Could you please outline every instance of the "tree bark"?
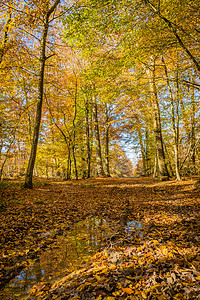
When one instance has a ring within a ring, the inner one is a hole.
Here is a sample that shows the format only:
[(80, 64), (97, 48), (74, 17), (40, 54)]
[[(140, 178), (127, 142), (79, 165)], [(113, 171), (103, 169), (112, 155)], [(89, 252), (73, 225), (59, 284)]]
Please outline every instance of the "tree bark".
[(170, 162), (173, 162), (173, 159), (168, 151), (167, 147), (166, 146), (164, 142), (163, 145), (165, 153), (166, 165), (168, 170), (169, 176), (169, 177), (173, 177), (174, 173), (173, 172), (172, 163)]
[(102, 158), (101, 151), (100, 135), (99, 131), (98, 118), (97, 107), (96, 98), (93, 96), (92, 102), (93, 106), (93, 110), (94, 126), (94, 130), (96, 142), (96, 161), (97, 175), (100, 176), (104, 176), (105, 174), (103, 168)]
[(153, 175), (153, 177), (156, 177), (157, 176), (158, 162), (157, 156), (157, 152), (155, 153), (154, 162)]
[(91, 170), (90, 168), (91, 164), (91, 154), (90, 139), (90, 135), (89, 118), (89, 107), (88, 98), (86, 94), (85, 99), (85, 118), (86, 134), (86, 143), (87, 159), (87, 178), (90, 178), (90, 174)]
[(139, 141), (140, 147), (142, 158), (143, 168), (144, 174), (145, 176), (147, 172), (146, 161), (145, 149), (143, 143), (141, 128), (140, 120), (139, 119), (138, 115), (135, 115), (136, 121), (136, 125)]
[(106, 122), (105, 139), (105, 162), (106, 172), (106, 176), (110, 177), (111, 176), (110, 174), (109, 157), (109, 126), (110, 128), (109, 119), (108, 108), (108, 104), (105, 105)]
[(68, 180), (71, 180), (71, 155), (70, 144), (69, 142), (68, 153), (67, 168), (67, 178), (64, 179)]
[(191, 146), (193, 150), (192, 155), (192, 163), (194, 170), (194, 174), (196, 174), (196, 156), (195, 158), (196, 149), (195, 145), (196, 139), (196, 128), (195, 123), (196, 119), (195, 112), (195, 100), (194, 89), (194, 85), (192, 88), (192, 112), (191, 123), (192, 121), (191, 127), (192, 125), (191, 132)]
[[(165, 72), (166, 79), (169, 92), (170, 96), (171, 107), (172, 125), (173, 130), (174, 150), (174, 158), (176, 179), (181, 181), (181, 179), (179, 168), (179, 120), (178, 111), (177, 112), (177, 123), (176, 125), (175, 109), (174, 100), (172, 90), (170, 85), (168, 73), (166, 65), (164, 59), (164, 57), (162, 57), (162, 60)], [(177, 110), (178, 110), (179, 102), (179, 92), (178, 77), (178, 73), (177, 76), (176, 80), (177, 94)]]
[(49, 20), (50, 16), (54, 11), (58, 4), (59, 4), (60, 0), (56, 0), (49, 10), (48, 9), (45, 15), (45, 16), (42, 35), (40, 47), (39, 69), (38, 80), (38, 96), (36, 112), (35, 124), (34, 128), (32, 144), (30, 156), (27, 169), (26, 171), (24, 187), (27, 188), (33, 188), (32, 177), (33, 179), (33, 171), (35, 163), (39, 134), (41, 120), (42, 110), (43, 97), (44, 81), (44, 76), (46, 57), (46, 45), (47, 37), (49, 26)]
[(73, 136), (72, 151), (74, 164), (74, 168), (75, 176), (76, 180), (78, 180), (78, 173), (76, 159), (76, 152), (75, 154), (76, 150), (75, 148), (76, 140), (76, 122), (75, 124), (77, 113), (77, 87), (78, 89), (77, 82), (77, 77), (76, 79), (75, 91), (74, 104), (74, 109), (73, 126)]
[(150, 77), (150, 87), (152, 98), (151, 96), (152, 107), (152, 111), (153, 123), (155, 138), (157, 157), (159, 173), (159, 176), (169, 177), (169, 174), (166, 166), (164, 150), (163, 143), (162, 132), (160, 116), (160, 112), (158, 99), (156, 86), (155, 79), (155, 58), (153, 61), (152, 69)]
[(145, 152), (146, 170), (146, 175), (148, 176), (152, 174), (151, 169), (152, 171), (151, 155), (150, 147), (150, 143), (149, 130), (147, 126), (145, 128), (145, 140), (144, 144)]

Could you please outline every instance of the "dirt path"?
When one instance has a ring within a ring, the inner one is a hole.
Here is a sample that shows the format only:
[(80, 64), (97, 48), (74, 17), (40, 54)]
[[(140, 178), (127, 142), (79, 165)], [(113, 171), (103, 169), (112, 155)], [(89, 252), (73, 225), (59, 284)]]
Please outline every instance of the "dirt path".
[[(43, 250), (49, 247), (56, 236), (70, 229), (74, 223), (84, 219), (88, 216), (98, 216), (115, 220), (116, 224), (122, 225), (129, 220), (141, 221), (143, 226), (141, 237), (135, 236), (128, 240), (120, 231), (106, 243), (107, 252), (94, 259), (94, 264), (98, 265), (97, 271), (89, 272), (94, 266), (89, 266), (79, 278), (77, 274), (67, 279), (67, 285), (63, 292), (65, 278), (61, 285), (58, 284), (52, 288), (50, 284), (42, 284), (31, 291), (33, 299), (37, 299), (37, 294), (44, 295), (48, 293), (45, 299), (162, 299), (199, 299), (199, 264), (200, 260), (199, 247), (199, 238), (200, 218), (199, 214), (200, 198), (199, 191), (193, 189), (194, 181), (186, 181), (178, 182), (174, 181), (160, 182), (152, 178), (127, 178), (121, 179), (103, 178), (99, 179), (84, 180), (68, 182), (38, 181), (34, 190), (23, 190), (19, 184), (2, 185), (0, 192), (1, 198), (0, 205), (1, 223), (0, 236), (1, 240), (0, 249), (0, 284), (1, 288), (27, 266), (29, 260), (37, 258)], [(113, 250), (119, 259), (113, 261)], [(101, 273), (100, 267), (105, 267), (106, 273)], [(44, 236), (44, 232), (51, 232), (51, 235)], [(75, 279), (77, 286), (73, 286)], [(81, 276), (86, 282), (81, 281)]]

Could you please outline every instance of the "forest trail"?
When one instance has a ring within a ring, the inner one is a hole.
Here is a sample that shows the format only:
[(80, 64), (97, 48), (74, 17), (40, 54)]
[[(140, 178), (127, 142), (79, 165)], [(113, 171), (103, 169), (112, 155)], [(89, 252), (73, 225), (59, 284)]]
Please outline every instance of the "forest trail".
[[(45, 251), (52, 248), (55, 239), (67, 232), (78, 222), (85, 219), (99, 218), (107, 221), (108, 230), (112, 229), (112, 234), (104, 239), (98, 253), (90, 259), (83, 269), (69, 275), (59, 282), (37, 282), (31, 290), (29, 299), (114, 299), (177, 299), (199, 299), (200, 285), (200, 275), (199, 271), (200, 257), (199, 249), (200, 207), (200, 199), (199, 190), (193, 189), (195, 180), (180, 181), (167, 181), (161, 182), (153, 178), (101, 178), (66, 182), (46, 180), (37, 180), (33, 190), (21, 189), (21, 183), (12, 181), (2, 183), (0, 189), (1, 228), (0, 233), (1, 240), (0, 283), (2, 290), (0, 294), (4, 297), (6, 290), (3, 289), (8, 282), (22, 271), (27, 269)], [(127, 235), (127, 223), (136, 222), (140, 225), (140, 231), (134, 230)], [(21, 299), (16, 294), (13, 299)]]

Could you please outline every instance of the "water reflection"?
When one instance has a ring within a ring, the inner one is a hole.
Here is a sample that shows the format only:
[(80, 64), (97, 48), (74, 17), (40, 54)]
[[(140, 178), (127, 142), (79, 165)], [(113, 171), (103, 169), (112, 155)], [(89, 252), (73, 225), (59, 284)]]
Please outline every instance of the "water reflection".
[[(58, 236), (55, 240), (40, 257), (32, 261), (30, 260), (27, 268), (22, 271), (19, 275), (8, 284), (0, 294), (0, 298), (3, 300), (8, 299), (22, 299), (26, 296), (29, 289), (35, 284), (40, 281), (47, 282), (51, 282), (59, 279), (82, 266), (89, 257), (99, 250), (104, 240), (112, 236), (116, 231), (116, 224), (101, 218), (89, 218), (74, 225), (73, 229), (62, 235)], [(124, 233), (130, 235), (135, 229), (139, 230), (141, 227), (141, 223), (134, 221), (130, 221), (125, 224), (119, 224), (123, 229)]]
[(138, 235), (140, 236), (143, 234), (139, 231), (142, 229), (142, 223), (138, 221), (128, 221), (125, 227), (125, 231), (129, 234), (130, 234), (134, 231), (136, 230)]

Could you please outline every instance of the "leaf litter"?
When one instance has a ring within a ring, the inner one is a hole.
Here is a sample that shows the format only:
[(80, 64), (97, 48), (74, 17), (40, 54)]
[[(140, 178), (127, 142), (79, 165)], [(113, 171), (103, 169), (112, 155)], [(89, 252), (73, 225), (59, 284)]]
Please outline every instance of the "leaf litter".
[[(69, 274), (56, 282), (39, 282), (31, 288), (28, 299), (111, 299), (200, 299), (200, 276), (199, 227), (200, 223), (199, 212), (199, 191), (193, 189), (194, 181), (175, 182), (177, 181), (159, 182), (151, 178), (128, 178), (124, 179), (105, 178), (71, 182), (73, 183), (44, 181), (39, 182), (35, 189), (30, 191), (24, 190), (17, 186), (10, 187), (2, 190), (5, 204), (1, 213), (1, 239), (0, 284), (2, 289), (8, 281), (25, 268), (44, 251), (53, 244), (57, 236), (69, 230), (78, 221), (96, 216), (113, 221), (107, 226), (112, 226), (112, 234), (101, 241), (102, 247), (83, 267)], [(131, 223), (137, 222), (137, 230), (127, 230)]]

